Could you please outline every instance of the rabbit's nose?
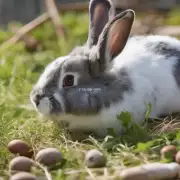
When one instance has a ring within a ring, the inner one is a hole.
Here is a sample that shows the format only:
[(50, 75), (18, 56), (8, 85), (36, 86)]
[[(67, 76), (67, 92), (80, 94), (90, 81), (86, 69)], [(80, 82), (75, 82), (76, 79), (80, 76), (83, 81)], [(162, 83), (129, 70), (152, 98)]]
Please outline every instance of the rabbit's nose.
[(39, 95), (41, 94), (36, 94), (33, 99), (33, 100), (37, 107), (39, 105), (40, 101), (41, 100), (43, 96)]

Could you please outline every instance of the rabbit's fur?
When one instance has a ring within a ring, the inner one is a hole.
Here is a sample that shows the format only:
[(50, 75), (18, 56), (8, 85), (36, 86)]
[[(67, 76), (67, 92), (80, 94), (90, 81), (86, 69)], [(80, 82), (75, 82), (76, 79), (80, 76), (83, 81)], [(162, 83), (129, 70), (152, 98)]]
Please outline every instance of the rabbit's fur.
[[(66, 122), (69, 130), (76, 131), (85, 131), (94, 132), (100, 136), (105, 136), (108, 128), (113, 128), (115, 132), (121, 134), (123, 129), (116, 117), (121, 111), (129, 111), (132, 115), (135, 122), (140, 124), (142, 122), (149, 103), (152, 107), (150, 117), (157, 117), (161, 115), (180, 111), (180, 41), (174, 38), (165, 36), (141, 36), (129, 37), (135, 14), (131, 9), (127, 10), (116, 16), (113, 6), (110, 0), (91, 0), (89, 8), (90, 18), (89, 34), (87, 42), (84, 46), (75, 48), (69, 55), (58, 58), (47, 66), (31, 92), (30, 98), (36, 109), (40, 113), (58, 122)], [(71, 75), (75, 76), (73, 86), (63, 87), (63, 82), (72, 84), (73, 80)], [(63, 81), (65, 75), (68, 81)]]

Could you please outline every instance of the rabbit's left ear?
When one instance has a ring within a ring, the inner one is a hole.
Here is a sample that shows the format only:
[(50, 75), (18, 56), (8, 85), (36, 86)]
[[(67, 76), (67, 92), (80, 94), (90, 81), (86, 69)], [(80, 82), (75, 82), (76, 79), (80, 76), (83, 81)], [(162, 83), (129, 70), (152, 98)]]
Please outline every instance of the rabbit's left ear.
[(120, 53), (124, 48), (126, 44), (130, 34), (135, 15), (134, 11), (130, 9), (129, 9), (125, 11), (124, 11), (116, 16), (112, 21), (107, 24), (99, 38), (98, 45), (99, 61), (100, 59), (101, 64), (106, 64), (108, 60), (109, 61), (110, 61)]
[(115, 9), (111, 1), (112, 0), (91, 0), (89, 6), (89, 13), (90, 19), (88, 39), (87, 41), (87, 45), (90, 47), (97, 44), (99, 37), (99, 36), (104, 28), (107, 22), (112, 19), (115, 15)]

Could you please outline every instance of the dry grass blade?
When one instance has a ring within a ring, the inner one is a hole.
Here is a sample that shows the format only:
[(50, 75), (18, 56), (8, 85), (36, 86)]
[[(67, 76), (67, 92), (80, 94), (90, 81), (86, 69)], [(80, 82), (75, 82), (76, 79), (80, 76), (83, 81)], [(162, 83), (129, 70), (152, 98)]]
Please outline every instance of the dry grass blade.
[(163, 123), (160, 123), (154, 127), (152, 131), (156, 134), (166, 133), (168, 132), (172, 132), (180, 129), (180, 122), (178, 117), (174, 118), (171, 116), (169, 116), (165, 118), (162, 122)]
[(54, 0), (45, 0), (46, 7), (50, 17), (51, 17), (51, 19), (55, 27), (56, 32), (57, 36), (65, 36), (65, 33), (63, 24), (60, 23), (60, 18), (59, 13)]
[(47, 179), (48, 180), (52, 180), (51, 174), (49, 173), (46, 167), (45, 167), (39, 163), (35, 161), (34, 162), (35, 164), (44, 171), (45, 175)]
[(92, 172), (89, 168), (85, 167), (86, 170), (91, 178), (91, 179), (96, 180), (96, 179)]
[(44, 23), (49, 20), (49, 15), (46, 13), (43, 14), (27, 24), (21, 28), (16, 32), (14, 36), (13, 36), (8, 40), (1, 45), (0, 47), (0, 51), (11, 46), (15, 44), (22, 39), (22, 37), (26, 34), (30, 32), (36, 28), (43, 23)]
[[(30, 51), (34, 51), (38, 49), (39, 42), (35, 37), (28, 34), (26, 34), (20, 38), (24, 41), (26, 49)], [(19, 27), (15, 24), (14, 23), (11, 27), (11, 31), (14, 33), (16, 33), (19, 29)]]

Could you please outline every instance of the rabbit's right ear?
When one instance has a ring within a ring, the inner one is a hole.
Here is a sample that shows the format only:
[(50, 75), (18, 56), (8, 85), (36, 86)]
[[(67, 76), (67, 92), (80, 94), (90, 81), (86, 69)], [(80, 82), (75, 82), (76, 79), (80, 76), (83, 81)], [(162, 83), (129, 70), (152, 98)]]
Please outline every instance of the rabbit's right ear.
[(90, 47), (97, 44), (99, 37), (99, 36), (104, 28), (107, 22), (112, 19), (115, 15), (115, 8), (114, 8), (112, 3), (111, 0), (91, 0), (89, 6), (89, 13), (90, 17), (89, 21), (90, 21), (89, 27), (89, 31), (87, 43), (88, 47)]
[(103, 66), (108, 66), (108, 63), (112, 60), (119, 54), (121, 53), (125, 46), (129, 37), (134, 20), (135, 16), (135, 12), (133, 10), (129, 9), (121, 13), (116, 16), (112, 21), (107, 24), (100, 36), (99, 39), (97, 47), (98, 49), (100, 66), (103, 71), (105, 67)]

